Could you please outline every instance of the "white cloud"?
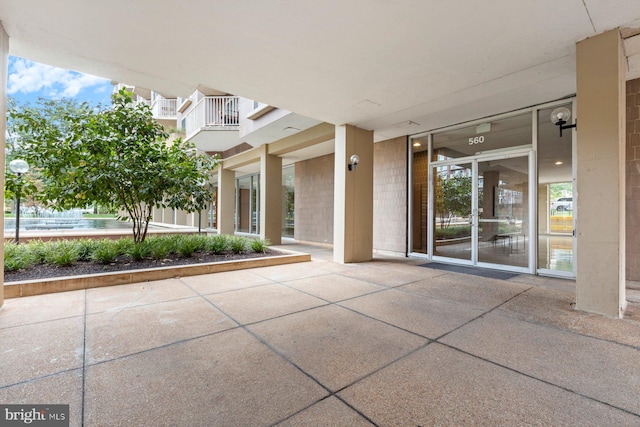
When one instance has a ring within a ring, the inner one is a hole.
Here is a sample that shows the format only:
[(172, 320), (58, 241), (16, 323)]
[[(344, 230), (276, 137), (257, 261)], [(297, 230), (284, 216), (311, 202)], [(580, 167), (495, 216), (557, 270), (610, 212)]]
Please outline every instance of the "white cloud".
[(75, 97), (81, 90), (95, 86), (104, 84), (105, 79), (86, 74), (79, 73), (25, 60), (20, 58), (14, 58), (9, 67), (8, 85), (7, 90), (8, 94), (21, 93), (25, 94), (46, 91), (50, 96), (55, 98), (62, 97)]

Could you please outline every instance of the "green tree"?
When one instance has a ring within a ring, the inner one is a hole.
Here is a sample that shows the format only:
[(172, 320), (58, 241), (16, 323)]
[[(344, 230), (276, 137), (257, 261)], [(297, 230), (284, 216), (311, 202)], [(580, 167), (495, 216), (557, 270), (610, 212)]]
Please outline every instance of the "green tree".
[(468, 176), (457, 176), (445, 177), (437, 176), (435, 185), (436, 199), (435, 209), (440, 219), (440, 228), (447, 228), (450, 224), (453, 217), (456, 216), (466, 217), (470, 215), (472, 206), (472, 178)]
[[(43, 98), (39, 98), (35, 105), (29, 103), (19, 104), (11, 96), (7, 100), (7, 115), (6, 160), (4, 190), (4, 195), (6, 200), (14, 199), (19, 189), (25, 206), (37, 206), (38, 202), (34, 197), (42, 187), (42, 178), (38, 169), (34, 167), (33, 161), (29, 159), (30, 171), (19, 178), (9, 169), (10, 162), (17, 158), (27, 159), (28, 155), (27, 145), (43, 138), (61, 138), (68, 130), (69, 124), (68, 117), (80, 116), (90, 109), (87, 104), (79, 104), (72, 99), (51, 100)], [(31, 122), (42, 122), (46, 119), (48, 126), (30, 127)]]
[(43, 183), (38, 198), (58, 210), (85, 207), (94, 203), (124, 212), (122, 216), (133, 222), (133, 237), (136, 242), (144, 241), (154, 207), (168, 207), (192, 212), (204, 209), (211, 199), (210, 174), (217, 164), (217, 158), (196, 153), (195, 146), (178, 138), (170, 142), (163, 127), (154, 120), (148, 105), (133, 103), (132, 94), (123, 89), (112, 96), (112, 107), (106, 110), (92, 109), (87, 105), (64, 101), (66, 105), (45, 104), (45, 108), (17, 108), (9, 111), (10, 127), (19, 137), (13, 149), (37, 169)]
[(551, 202), (561, 197), (567, 197), (572, 195), (573, 188), (572, 187), (572, 182), (564, 182), (560, 183), (556, 183), (550, 184), (550, 196)]

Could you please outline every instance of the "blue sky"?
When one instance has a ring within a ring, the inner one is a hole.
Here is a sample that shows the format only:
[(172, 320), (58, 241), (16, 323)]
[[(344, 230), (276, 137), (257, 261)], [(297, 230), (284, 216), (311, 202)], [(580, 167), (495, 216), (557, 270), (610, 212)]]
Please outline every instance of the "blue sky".
[(67, 98), (73, 98), (81, 102), (85, 101), (92, 105), (110, 105), (110, 98), (112, 91), (110, 80), (90, 75), (62, 69), (16, 57), (9, 55), (7, 94), (21, 103), (28, 101), (33, 103), (40, 97), (52, 99)]

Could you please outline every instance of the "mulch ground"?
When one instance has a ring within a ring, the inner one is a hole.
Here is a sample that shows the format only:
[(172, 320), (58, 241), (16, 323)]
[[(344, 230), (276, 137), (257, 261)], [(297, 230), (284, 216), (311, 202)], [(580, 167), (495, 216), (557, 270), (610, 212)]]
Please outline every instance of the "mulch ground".
[(283, 255), (283, 253), (270, 249), (265, 253), (251, 253), (235, 254), (230, 252), (218, 255), (214, 255), (202, 253), (195, 253), (193, 257), (185, 258), (175, 255), (170, 256), (160, 261), (151, 259), (140, 261), (136, 261), (123, 257), (110, 264), (103, 264), (92, 262), (85, 262), (81, 261), (71, 266), (65, 267), (52, 265), (38, 264), (28, 269), (16, 271), (4, 271), (4, 282), (11, 282), (29, 280), (36, 280), (57, 277), (92, 274), (162, 267), (187, 265), (256, 258)]

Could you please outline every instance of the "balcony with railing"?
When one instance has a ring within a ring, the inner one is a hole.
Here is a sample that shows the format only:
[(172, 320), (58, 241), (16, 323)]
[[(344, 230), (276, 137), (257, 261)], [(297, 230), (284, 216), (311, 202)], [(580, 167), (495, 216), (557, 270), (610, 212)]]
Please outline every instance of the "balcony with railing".
[(184, 126), (187, 140), (192, 140), (198, 148), (207, 151), (222, 151), (231, 147), (238, 143), (238, 131), (239, 127), (238, 112), (238, 97), (234, 96), (205, 96), (184, 115)]
[(177, 116), (177, 99), (167, 99), (159, 97), (156, 97), (151, 104), (152, 113), (154, 118), (158, 120), (176, 120)]

